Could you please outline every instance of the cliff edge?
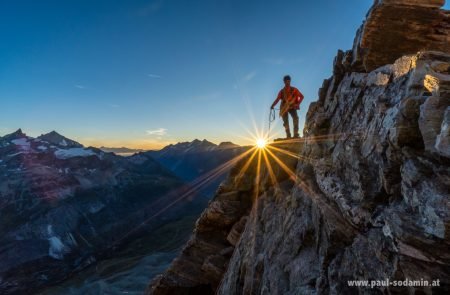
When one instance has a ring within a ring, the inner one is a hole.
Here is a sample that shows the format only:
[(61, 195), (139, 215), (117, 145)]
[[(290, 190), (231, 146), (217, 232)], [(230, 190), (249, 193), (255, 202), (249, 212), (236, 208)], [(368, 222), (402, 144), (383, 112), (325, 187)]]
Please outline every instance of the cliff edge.
[[(450, 293), (450, 106), (450, 84), (449, 11), (441, 10), (444, 0), (376, 0), (363, 25), (359, 30), (352, 51), (339, 51), (334, 62), (333, 77), (324, 81), (317, 102), (311, 104), (307, 115), (303, 139), (299, 142), (276, 142), (264, 150), (251, 150), (241, 158), (198, 221), (190, 241), (168, 270), (154, 280), (147, 290), (148, 294), (414, 294)], [(391, 285), (377, 285), (372, 287), (350, 287), (349, 280), (387, 281), (421, 280), (430, 282), (439, 280), (439, 286), (429, 287), (418, 286), (398, 287)]]

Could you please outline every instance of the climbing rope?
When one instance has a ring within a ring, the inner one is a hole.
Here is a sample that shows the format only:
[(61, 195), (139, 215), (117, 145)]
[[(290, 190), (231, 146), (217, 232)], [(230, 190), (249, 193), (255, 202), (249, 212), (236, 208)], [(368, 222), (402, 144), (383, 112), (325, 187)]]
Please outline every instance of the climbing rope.
[(280, 109), (276, 109), (275, 108), (271, 109), (269, 116), (269, 124), (268, 137), (270, 137), (271, 126), (272, 122), (274, 122), (276, 117), (276, 113), (275, 111)]

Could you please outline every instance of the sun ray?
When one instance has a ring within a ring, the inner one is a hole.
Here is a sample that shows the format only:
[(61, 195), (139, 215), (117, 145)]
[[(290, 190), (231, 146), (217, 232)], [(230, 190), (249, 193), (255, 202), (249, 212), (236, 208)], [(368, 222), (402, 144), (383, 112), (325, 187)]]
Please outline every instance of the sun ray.
[[(241, 126), (243, 130), (247, 133), (252, 140), (253, 143), (257, 138), (257, 134), (256, 136), (254, 132), (253, 134), (241, 121), (238, 121), (238, 122)], [(247, 137), (239, 136), (242, 137), (246, 139), (248, 139)]]
[(276, 147), (272, 145), (268, 145), (267, 147), (268, 149), (272, 149), (287, 155), (300, 160), (304, 159), (302, 157), (302, 156), (296, 154), (292, 152), (279, 148)]
[(274, 174), (273, 169), (269, 159), (268, 158), (265, 148), (263, 151), (262, 149), (263, 156), (266, 164), (267, 170), (268, 168), (269, 175), (273, 185), (278, 186), (278, 182), (276, 178), (275, 173)]
[(199, 182), (202, 183), (207, 179), (212, 178), (210, 177), (221, 173), (224, 172), (233, 166), (239, 161), (242, 159), (254, 150), (257, 149), (254, 147), (237, 156), (223, 164), (217, 167), (211, 171), (201, 176), (189, 184), (192, 186), (196, 186)]
[(237, 162), (241, 160), (257, 148), (254, 147), (237, 156), (216, 168), (209, 172), (203, 175), (197, 179), (190, 183), (190, 186), (195, 187), (199, 187), (205, 184), (205, 182), (206, 182), (212, 178), (217, 176), (223, 173), (235, 165)]
[(261, 160), (262, 152), (260, 148), (258, 151), (258, 157), (256, 173), (255, 182), (255, 193), (254, 197), (255, 199), (258, 198), (260, 185), (261, 171)]
[[(128, 232), (122, 237), (114, 242), (112, 246), (116, 245), (138, 230), (147, 223), (156, 217), (160, 215), (169, 209), (180, 201), (187, 198), (191, 196), (203, 186), (207, 184), (210, 181), (226, 171), (233, 166), (239, 161), (257, 148), (253, 147), (230, 160), (211, 171), (200, 177), (195, 180), (189, 184), (187, 191), (183, 192), (181, 196), (177, 198), (161, 209), (156, 212), (137, 226), (132, 230)], [(159, 203), (163, 201), (167, 200), (167, 195), (171, 194), (174, 195), (181, 192), (186, 189), (186, 185), (182, 187), (168, 193), (154, 202), (149, 206), (145, 208), (154, 207)]]
[(318, 160), (313, 158), (307, 157), (305, 157), (299, 154), (294, 153), (280, 148), (278, 148), (272, 145), (268, 145), (268, 148), (279, 152), (289, 156), (296, 159), (310, 163), (314, 163)]
[(297, 178), (295, 173), (288, 167), (272, 152), (268, 149), (266, 149), (266, 150), (280, 166), (289, 176), (291, 180), (296, 181)]
[(236, 178), (237, 178), (239, 182), (240, 180), (248, 169), (250, 165), (255, 157), (257, 153), (257, 149), (255, 147), (254, 151), (250, 157), (243, 166), (240, 171)]

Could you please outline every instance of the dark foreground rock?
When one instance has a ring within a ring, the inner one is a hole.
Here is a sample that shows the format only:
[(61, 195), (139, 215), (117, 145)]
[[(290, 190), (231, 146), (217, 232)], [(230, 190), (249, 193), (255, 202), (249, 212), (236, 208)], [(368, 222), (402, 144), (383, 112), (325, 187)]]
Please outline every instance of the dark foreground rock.
[[(165, 273), (155, 279), (153, 285), (148, 291), (153, 294), (192, 294), (213, 294), (218, 287), (221, 279), (227, 268), (227, 264), (244, 229), (251, 207), (260, 191), (265, 190), (276, 182), (284, 183), (285, 186), (292, 186), (293, 182), (289, 180), (291, 175), (277, 166), (272, 156), (262, 150), (252, 149), (245, 156), (232, 170), (228, 178), (219, 188), (214, 198), (210, 202), (208, 207), (197, 221), (194, 233), (180, 255)], [(282, 160), (289, 169), (295, 169), (297, 159), (275, 150), (272, 153)], [(299, 152), (300, 144), (280, 143), (276, 145), (294, 154)], [(267, 175), (262, 180), (257, 177), (258, 171), (267, 170), (267, 163), (271, 164), (276, 180)]]

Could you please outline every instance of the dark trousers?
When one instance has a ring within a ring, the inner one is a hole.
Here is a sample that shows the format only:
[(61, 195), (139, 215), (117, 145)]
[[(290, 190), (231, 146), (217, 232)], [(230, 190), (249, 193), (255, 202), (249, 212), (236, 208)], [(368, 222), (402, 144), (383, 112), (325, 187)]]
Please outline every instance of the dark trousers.
[(286, 131), (286, 135), (288, 138), (291, 137), (290, 129), (289, 124), (289, 114), (290, 114), (293, 120), (294, 128), (293, 126), (294, 132), (294, 137), (298, 137), (299, 135), (299, 118), (296, 109), (292, 109), (290, 110), (289, 110), (282, 115), (283, 122), (283, 126), (284, 126)]

